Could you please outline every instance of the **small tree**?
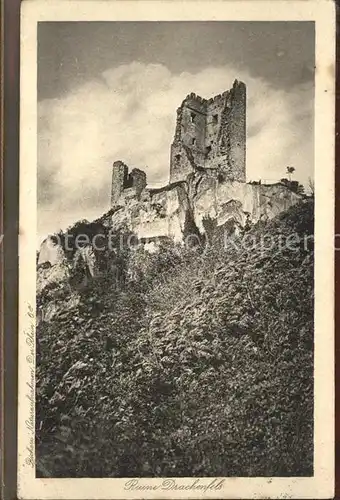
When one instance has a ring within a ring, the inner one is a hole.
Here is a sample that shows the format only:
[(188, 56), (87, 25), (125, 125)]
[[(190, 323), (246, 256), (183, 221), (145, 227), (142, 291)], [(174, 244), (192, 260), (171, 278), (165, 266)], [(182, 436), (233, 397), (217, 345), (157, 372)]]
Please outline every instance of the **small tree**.
[(293, 172), (294, 174), (295, 168), (293, 167), (289, 167), (288, 165), (287, 170), (287, 171), (289, 178), (290, 183), (291, 181), (291, 176)]

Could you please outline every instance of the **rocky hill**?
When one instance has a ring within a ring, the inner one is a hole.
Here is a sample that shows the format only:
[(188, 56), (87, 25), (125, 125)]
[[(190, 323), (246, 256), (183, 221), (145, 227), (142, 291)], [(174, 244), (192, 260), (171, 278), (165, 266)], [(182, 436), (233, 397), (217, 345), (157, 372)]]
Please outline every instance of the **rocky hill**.
[[(80, 221), (66, 231), (49, 237), (42, 243), (38, 257), (38, 269), (37, 288), (38, 298), (46, 287), (51, 291), (48, 302), (39, 300), (38, 320), (51, 318), (58, 306), (52, 299), (55, 294), (60, 305), (59, 284), (72, 276), (77, 274), (80, 287), (92, 278), (108, 272), (108, 266), (115, 267), (114, 261), (121, 250), (121, 242), (118, 235), (124, 234), (127, 239), (123, 246), (135, 246), (140, 244), (157, 248), (163, 240), (169, 240), (179, 243), (200, 243), (208, 238), (209, 226), (208, 221), (227, 234), (242, 234), (244, 229), (261, 221), (267, 221), (299, 202), (303, 198), (283, 182), (270, 185), (234, 181), (222, 178), (217, 170), (195, 172), (188, 175), (186, 179), (159, 189), (143, 189), (137, 194), (134, 188), (125, 189), (112, 208), (100, 218), (92, 222)], [(62, 309), (71, 309), (77, 300), (77, 294), (67, 292)], [(109, 261), (107, 254), (111, 249)], [(126, 172), (128, 168), (123, 165)], [(120, 161), (118, 167), (122, 167)]]
[(261, 219), (269, 219), (298, 202), (301, 198), (298, 194), (280, 182), (269, 185), (258, 183), (248, 183), (227, 179), (217, 170), (198, 170), (188, 175), (185, 180), (179, 181), (158, 189), (145, 188), (138, 197), (135, 189), (129, 188), (122, 191), (114, 206), (116, 210), (112, 218), (112, 223), (115, 228), (123, 222), (141, 239), (149, 239), (163, 237), (169, 237), (177, 241), (182, 241), (185, 221), (190, 219), (200, 232), (204, 232), (203, 218), (209, 217), (215, 220), (219, 227), (231, 218), (239, 227), (243, 227), (248, 219), (254, 223)]
[[(95, 222), (83, 221), (43, 244), (38, 261), (37, 394), (37, 475), (48, 477), (125, 477), (142, 476), (305, 476), (313, 473), (313, 200), (303, 200), (286, 210), (248, 223), (245, 208), (233, 203), (229, 208), (234, 214), (225, 218), (205, 212), (199, 225), (199, 204), (188, 206), (181, 220), (181, 235), (196, 235), (195, 244), (184, 245), (171, 239), (159, 239), (151, 254), (143, 244), (138, 246), (128, 244), (134, 236), (132, 211), (116, 207)], [(96, 250), (93, 245), (67, 246), (66, 240), (74, 241), (78, 234), (99, 235), (102, 251)]]

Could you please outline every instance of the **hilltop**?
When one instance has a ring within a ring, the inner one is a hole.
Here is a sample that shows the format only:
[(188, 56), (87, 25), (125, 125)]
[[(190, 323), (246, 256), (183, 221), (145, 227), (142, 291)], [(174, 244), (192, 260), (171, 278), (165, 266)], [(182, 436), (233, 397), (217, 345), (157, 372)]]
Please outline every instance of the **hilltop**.
[[(227, 222), (219, 225), (209, 217), (204, 218), (205, 235), (198, 231), (198, 245), (187, 246), (165, 238), (151, 254), (143, 244), (133, 249), (126, 245), (117, 245), (113, 251), (105, 250), (99, 259), (91, 260), (91, 248), (65, 250), (62, 237), (62, 251), (52, 266), (40, 265), (38, 272), (38, 306), (44, 310), (37, 328), (37, 444), (37, 475), (48, 477), (71, 477), (230, 476), (307, 476), (313, 474), (313, 304), (314, 297), (313, 200), (304, 200), (269, 220), (243, 226), (239, 232), (229, 231)], [(68, 232), (109, 235), (113, 211), (93, 223), (83, 222), (70, 228)], [(133, 232), (122, 224), (115, 232), (116, 241), (129, 238)], [(92, 275), (86, 262), (94, 262), (98, 269)], [(185, 220), (184, 229), (192, 233), (191, 220)]]

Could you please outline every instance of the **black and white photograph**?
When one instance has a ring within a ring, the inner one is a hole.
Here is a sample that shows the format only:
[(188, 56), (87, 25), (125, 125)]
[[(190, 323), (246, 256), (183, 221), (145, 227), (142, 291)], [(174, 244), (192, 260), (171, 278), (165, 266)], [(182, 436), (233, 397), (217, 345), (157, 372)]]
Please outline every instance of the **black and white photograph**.
[[(327, 372), (325, 353), (317, 359), (320, 346), (326, 350), (332, 344), (332, 310), (321, 303), (330, 295), (326, 285), (332, 268), (326, 231), (333, 220), (325, 201), (323, 218), (317, 220), (322, 195), (332, 200), (332, 164), (316, 143), (322, 99), (329, 98), (331, 111), (332, 78), (318, 100), (316, 41), (320, 39), (314, 19), (259, 20), (183, 16), (183, 19), (40, 19), (36, 23), (36, 76), (31, 80), (35, 89), (34, 164), (21, 178), (21, 190), (29, 192), (34, 206), (20, 204), (22, 212), (33, 211), (29, 253), (34, 293), (22, 304), (24, 357), (29, 371), (26, 382), (22, 381), (22, 396), (29, 408), (22, 427), (28, 441), (22, 453), (23, 469), (30, 469), (34, 480), (121, 479), (122, 494), (127, 498), (226, 498), (231, 493), (227, 481), (261, 478), (268, 487), (279, 478), (289, 481), (280, 494), (294, 499), (294, 485), (301, 484), (300, 498), (327, 498), (322, 495), (331, 490), (329, 477), (320, 491), (304, 490), (303, 483), (298, 482), (320, 477), (320, 456), (315, 447), (324, 446), (325, 472), (331, 475), (332, 451), (326, 434), (315, 428), (323, 405), (325, 419), (331, 417), (331, 371)], [(65, 498), (110, 498), (75, 487)], [(274, 498), (248, 486), (246, 498)], [(322, 129), (327, 144), (330, 119)], [(324, 311), (324, 331), (316, 312)], [(325, 172), (324, 188), (320, 184), (320, 170)], [(318, 398), (324, 382), (324, 403)], [(330, 257), (323, 266), (316, 260)], [(318, 239), (316, 228), (326, 233)]]

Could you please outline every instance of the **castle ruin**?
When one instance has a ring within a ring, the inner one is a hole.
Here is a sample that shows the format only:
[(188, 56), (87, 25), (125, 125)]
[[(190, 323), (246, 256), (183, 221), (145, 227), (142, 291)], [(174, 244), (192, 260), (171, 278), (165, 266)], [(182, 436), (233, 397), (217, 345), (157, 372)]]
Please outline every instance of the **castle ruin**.
[[(199, 171), (215, 171), (225, 180), (232, 180), (246, 183), (246, 87), (244, 83), (235, 80), (232, 89), (207, 100), (193, 93), (186, 97), (177, 111), (177, 121), (174, 139), (171, 146), (170, 163), (170, 185), (176, 182), (186, 180), (189, 174)], [(147, 184), (146, 175), (143, 171), (135, 168), (129, 174), (128, 167), (121, 160), (113, 163), (111, 198), (111, 206), (115, 206), (120, 198), (135, 196), (139, 199)]]
[(128, 166), (121, 161), (116, 161), (113, 165), (112, 173), (111, 196), (111, 206), (115, 206), (121, 196), (128, 197), (135, 197), (140, 200), (141, 195), (147, 184), (146, 173), (139, 169), (135, 168), (129, 173)]
[(170, 160), (170, 179), (168, 184), (155, 190), (147, 186), (146, 173), (136, 168), (129, 171), (128, 166), (121, 161), (114, 162), (112, 173), (111, 207), (115, 209), (112, 221), (115, 226), (124, 222), (139, 238), (151, 238), (170, 237), (177, 241), (181, 240), (187, 220), (200, 231), (204, 233), (204, 220), (207, 216), (215, 220), (218, 226), (234, 221), (236, 225), (244, 227), (247, 221), (255, 222), (262, 218), (272, 218), (296, 203), (301, 198), (280, 182), (267, 185), (260, 182), (246, 183), (246, 87), (244, 83), (235, 80), (231, 89), (209, 99), (205, 99), (192, 93), (186, 97), (177, 111), (177, 118), (174, 139), (171, 145)]
[(202, 98), (193, 93), (187, 96), (177, 111), (177, 121), (174, 141), (171, 146), (170, 175), (170, 183), (185, 179), (190, 173), (198, 169), (216, 169), (227, 179), (236, 180), (242, 182), (246, 182), (246, 87), (244, 83), (235, 80), (232, 89), (214, 97), (208, 100)]
[[(177, 242), (183, 241), (189, 227), (196, 235), (205, 233), (205, 221), (211, 219), (216, 227), (225, 228), (235, 233), (248, 224), (263, 220), (271, 219), (301, 200), (300, 196), (281, 182), (266, 184), (259, 182), (246, 183), (246, 85), (236, 80), (231, 89), (207, 100), (192, 93), (185, 98), (177, 112), (177, 120), (174, 139), (171, 146), (170, 161), (170, 183), (160, 188), (148, 188), (146, 173), (138, 168), (129, 169), (125, 163), (119, 160), (114, 162), (112, 170), (111, 201), (112, 211), (109, 211), (112, 229), (127, 228), (142, 242), (154, 242), (169, 238)], [(39, 257), (39, 265), (48, 262), (53, 266), (60, 257), (55, 248), (47, 249), (44, 241)], [(82, 254), (83, 260), (88, 258)]]

